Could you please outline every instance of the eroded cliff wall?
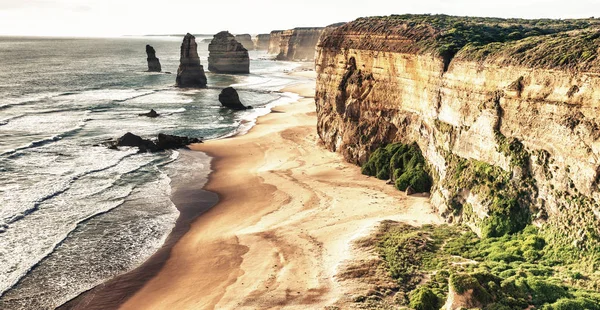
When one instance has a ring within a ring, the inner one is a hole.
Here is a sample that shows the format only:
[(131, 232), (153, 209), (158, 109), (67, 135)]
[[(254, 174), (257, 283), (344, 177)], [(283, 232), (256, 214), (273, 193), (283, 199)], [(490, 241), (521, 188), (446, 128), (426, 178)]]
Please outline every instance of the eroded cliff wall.
[[(347, 160), (360, 165), (366, 162), (372, 151), (383, 144), (394, 142), (417, 142), (429, 164), (434, 183), (431, 202), (449, 222), (463, 222), (477, 232), (513, 222), (533, 222), (552, 231), (556, 238), (585, 247), (600, 234), (600, 70), (597, 47), (600, 43), (600, 29), (588, 25), (551, 27), (547, 35), (539, 36), (539, 26), (526, 26), (512, 41), (505, 35), (500, 43), (484, 42), (478, 46), (465, 44), (449, 48), (445, 37), (449, 30), (434, 23), (409, 21), (391, 18), (359, 19), (327, 33), (317, 48), (316, 69), (318, 73), (316, 95), (319, 136), (328, 148), (341, 153)], [(514, 226), (498, 232), (512, 232), (521, 228)], [(524, 34), (529, 30), (538, 27), (537, 33)]]
[(321, 35), (326, 28), (317, 27), (315, 28), (295, 28), (290, 30), (286, 30), (281, 34), (280, 49), (277, 59), (280, 60), (313, 60), (315, 57), (315, 49)]
[(284, 30), (275, 30), (270, 33), (268, 52), (270, 54), (278, 55), (280, 52), (281, 38), (283, 31)]

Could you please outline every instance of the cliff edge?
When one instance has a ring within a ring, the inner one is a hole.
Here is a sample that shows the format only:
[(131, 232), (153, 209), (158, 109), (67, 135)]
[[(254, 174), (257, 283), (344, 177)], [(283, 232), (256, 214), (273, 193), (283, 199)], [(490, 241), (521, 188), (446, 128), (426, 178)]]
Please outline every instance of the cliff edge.
[(401, 15), (397, 16), (361, 18), (327, 32), (317, 46), (316, 68), (318, 73), (316, 95), (319, 136), (328, 148), (341, 153), (349, 161), (363, 166), (378, 147), (394, 142), (417, 143), (425, 158), (433, 184), (431, 202), (448, 222), (463, 223), (482, 236), (498, 236), (518, 232), (531, 223), (541, 227), (554, 241), (572, 244), (584, 250), (596, 249), (600, 233), (600, 65), (597, 48), (600, 44), (600, 21), (596, 19), (578, 20), (534, 20), (456, 17), (441, 15)]

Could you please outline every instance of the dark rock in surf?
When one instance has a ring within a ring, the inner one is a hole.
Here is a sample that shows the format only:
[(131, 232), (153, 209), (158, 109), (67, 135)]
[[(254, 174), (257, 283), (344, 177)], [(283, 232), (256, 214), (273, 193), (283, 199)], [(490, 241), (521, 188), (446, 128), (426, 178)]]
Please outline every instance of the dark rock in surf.
[(224, 106), (231, 109), (236, 110), (244, 110), (252, 108), (251, 106), (245, 107), (241, 102), (239, 98), (239, 96), (236, 90), (232, 87), (226, 87), (228, 88), (223, 89), (221, 93), (219, 95), (219, 102)]
[(156, 145), (153, 141), (146, 139), (141, 138), (141, 137), (129, 132), (117, 139), (116, 143), (111, 148), (122, 146), (133, 147), (138, 147), (140, 152), (145, 152), (149, 151), (151, 152), (160, 151)]
[(188, 145), (195, 143), (203, 143), (200, 139), (196, 138), (184, 137), (159, 133), (156, 142), (148, 139), (144, 139), (129, 132), (116, 140), (107, 144), (108, 148), (118, 150), (119, 146), (128, 147), (138, 147), (140, 153), (145, 152), (156, 152), (170, 149), (187, 148)]
[(207, 78), (206, 78), (203, 66), (200, 64), (200, 60), (197, 51), (197, 44), (194, 36), (189, 33), (184, 37), (181, 47), (180, 56), (180, 65), (178, 69), (176, 80), (176, 85), (179, 87), (205, 87), (207, 83)]
[(167, 149), (172, 149), (185, 148), (189, 145), (195, 143), (202, 143), (201, 139), (185, 137), (178, 136), (159, 133), (158, 135), (158, 139), (156, 143), (157, 147), (162, 150)]
[(144, 116), (152, 118), (155, 118), (161, 115), (159, 114), (154, 110), (152, 109), (149, 111), (151, 112), (139, 114), (139, 116)]
[(153, 47), (149, 45), (146, 45), (146, 49), (148, 66), (148, 71), (151, 72), (161, 72), (161, 65), (158, 58), (156, 57), (156, 53)]

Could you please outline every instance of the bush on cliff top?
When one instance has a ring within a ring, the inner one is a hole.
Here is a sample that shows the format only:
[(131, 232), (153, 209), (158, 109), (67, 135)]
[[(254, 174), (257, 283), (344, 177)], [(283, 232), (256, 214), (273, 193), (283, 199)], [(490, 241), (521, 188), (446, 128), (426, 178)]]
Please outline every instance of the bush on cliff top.
[[(402, 37), (413, 41), (413, 44), (378, 44), (375, 40), (341, 41), (334, 36), (323, 39), (322, 47), (333, 47), (340, 44), (350, 44), (355, 48), (369, 49), (373, 48), (386, 51), (420, 53), (433, 53), (444, 58), (446, 65), (459, 51), (468, 50), (468, 58), (482, 60), (490, 54), (505, 54), (504, 61), (522, 62), (534, 66), (545, 64), (549, 67), (563, 64), (583, 61), (598, 54), (591, 44), (581, 44), (583, 39), (589, 40), (590, 35), (583, 36), (575, 42), (568, 42), (575, 48), (570, 50), (568, 44), (554, 45), (550, 43), (546, 45), (548, 35), (562, 36), (566, 32), (587, 29), (597, 29), (600, 25), (600, 19), (536, 19), (532, 20), (449, 16), (445, 15), (417, 15), (408, 14), (360, 18), (341, 27), (337, 31), (343, 33), (350, 30), (366, 33), (377, 33)], [(592, 48), (578, 48), (584, 45)], [(567, 49), (559, 49), (560, 45)]]
[[(600, 286), (600, 277), (595, 272), (596, 268), (580, 269), (579, 260), (567, 258), (557, 264), (556, 259), (552, 253), (556, 251), (568, 252), (574, 249), (555, 249), (555, 245), (546, 245), (545, 238), (534, 226), (529, 226), (520, 233), (501, 237), (480, 239), (472, 232), (462, 227), (444, 225), (440, 226), (425, 225), (420, 228), (398, 223), (386, 222), (381, 226), (380, 240), (377, 244), (377, 249), (392, 277), (398, 281), (399, 295), (407, 295), (411, 306), (416, 309), (430, 309), (447, 298), (450, 286), (460, 295), (472, 289), (474, 298), (487, 310), (524, 309), (532, 305), (539, 309), (600, 309), (600, 294), (595, 292)], [(576, 281), (565, 280), (575, 272), (579, 273)], [(533, 253), (531, 260), (526, 258)]]
[(391, 179), (395, 181), (396, 188), (402, 191), (406, 190), (410, 186), (417, 192), (427, 192), (431, 189), (432, 181), (425, 169), (425, 160), (418, 145), (415, 143), (408, 145), (400, 143), (394, 143), (377, 149), (371, 154), (368, 161), (363, 165), (361, 170), (363, 174), (377, 177), (382, 180), (386, 180)]

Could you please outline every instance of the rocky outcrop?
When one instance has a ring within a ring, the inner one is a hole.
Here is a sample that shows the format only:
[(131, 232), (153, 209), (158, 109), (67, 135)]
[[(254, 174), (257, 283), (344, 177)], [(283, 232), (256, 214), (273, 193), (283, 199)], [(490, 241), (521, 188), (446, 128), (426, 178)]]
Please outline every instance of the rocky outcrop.
[(242, 44), (236, 41), (233, 35), (226, 31), (222, 31), (215, 35), (212, 41), (209, 45), (208, 70), (212, 72), (221, 73), (249, 73), (249, 57), (247, 49), (242, 46)]
[(241, 102), (239, 98), (239, 96), (236, 90), (232, 87), (228, 87), (224, 89), (223, 89), (219, 95), (219, 102), (224, 106), (231, 109), (236, 110), (244, 110), (252, 108), (251, 106), (245, 107)]
[(268, 53), (271, 54), (277, 55), (280, 53), (281, 37), (282, 39), (283, 30), (273, 30), (275, 31), (271, 31), (270, 36), (268, 49)]
[(288, 60), (292, 61), (297, 60), (313, 60), (315, 56), (315, 49), (321, 35), (326, 28), (321, 27), (314, 28), (296, 28), (282, 32), (280, 44), (280, 51), (277, 57), (278, 60)]
[(148, 66), (148, 71), (151, 72), (161, 72), (161, 65), (158, 58), (156, 57), (156, 53), (153, 47), (149, 45), (146, 45), (146, 49)]
[[(463, 222), (480, 234), (491, 236), (518, 231), (532, 221), (558, 238), (585, 249), (591, 247), (600, 234), (600, 67), (598, 47), (600, 42), (597, 29), (570, 30), (589, 27), (592, 22), (549, 21), (544, 27), (522, 20), (490, 20), (488, 28), (485, 19), (472, 20), (445, 16), (393, 16), (384, 18), (362, 18), (335, 29), (324, 37), (319, 44), (316, 62), (317, 77), (316, 96), (319, 136), (328, 148), (341, 153), (348, 161), (363, 165), (377, 147), (391, 142), (417, 143), (426, 159), (435, 183), (431, 195), (432, 205), (450, 222)], [(482, 33), (495, 33), (489, 37), (476, 36)], [(460, 25), (449, 31), (448, 25)]]
[(258, 50), (267, 50), (269, 49), (270, 39), (270, 34), (259, 34), (256, 36), (255, 43), (255, 49)]
[(139, 152), (154, 152), (163, 151), (169, 149), (185, 148), (189, 145), (195, 143), (202, 143), (201, 139), (170, 135), (159, 133), (156, 142), (148, 139), (145, 139), (129, 132), (117, 139), (117, 140), (108, 144), (108, 147), (112, 149), (118, 149), (118, 147), (138, 147)]
[(177, 87), (204, 87), (207, 85), (207, 81), (203, 67), (200, 63), (200, 60), (197, 51), (197, 44), (194, 36), (189, 33), (184, 37), (181, 47), (180, 56), (180, 63), (177, 74), (176, 83)]
[(243, 45), (243, 47), (247, 49), (248, 50), (255, 50), (254, 43), (250, 34), (238, 34), (240, 35), (235, 35), (235, 40)]
[(149, 111), (151, 112), (139, 114), (139, 116), (144, 116), (152, 118), (155, 118), (161, 115), (159, 114), (154, 110), (152, 109)]

